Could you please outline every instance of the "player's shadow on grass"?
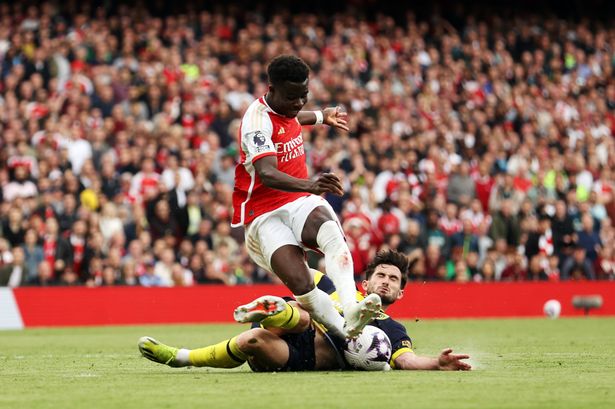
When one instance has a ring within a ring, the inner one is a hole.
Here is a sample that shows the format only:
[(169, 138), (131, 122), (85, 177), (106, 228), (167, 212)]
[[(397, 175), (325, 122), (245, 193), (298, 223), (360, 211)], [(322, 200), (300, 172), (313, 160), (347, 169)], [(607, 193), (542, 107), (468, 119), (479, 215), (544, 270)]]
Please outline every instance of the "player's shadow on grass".
[[(229, 376), (233, 376), (249, 374), (252, 376), (271, 376), (274, 372), (255, 372), (248, 370), (230, 371), (226, 370), (215, 371), (217, 370), (208, 370), (199, 369), (195, 370), (176, 371), (152, 372), (131, 372), (131, 375), (156, 376), (166, 377), (171, 376), (216, 376), (220, 375)], [(300, 374), (317, 376), (331, 374), (349, 375), (353, 374), (370, 373), (365, 371), (311, 371), (307, 372), (275, 372), (275, 374), (284, 376)]]

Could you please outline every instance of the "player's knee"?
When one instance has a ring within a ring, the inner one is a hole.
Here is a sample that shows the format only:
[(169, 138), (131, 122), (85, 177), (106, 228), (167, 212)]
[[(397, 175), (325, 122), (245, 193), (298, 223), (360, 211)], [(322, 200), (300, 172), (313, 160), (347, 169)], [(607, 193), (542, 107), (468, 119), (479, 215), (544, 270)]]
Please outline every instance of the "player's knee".
[(301, 330), (303, 331), (308, 329), (311, 323), (311, 318), (308, 312), (302, 309), (300, 311), (300, 319), (298, 323), (295, 327), (294, 330), (296, 331)]
[(347, 246), (342, 232), (337, 222), (330, 220), (321, 225), (318, 231), (317, 238), (317, 243), (321, 249), (332, 248), (332, 249), (347, 250)]
[(311, 273), (306, 275), (302, 275), (297, 277), (293, 277), (292, 282), (287, 284), (289, 289), (293, 292), (294, 295), (302, 295), (307, 293), (311, 291), (315, 288), (315, 285)]
[(243, 333), (238, 336), (236, 341), (238, 346), (241, 351), (249, 355), (252, 355), (265, 347), (266, 342), (267, 338), (271, 335), (267, 330), (260, 328), (254, 328), (250, 330)]
[(333, 221), (329, 221), (322, 225), (318, 233), (317, 239), (318, 245), (327, 257), (332, 257), (337, 263), (346, 264), (351, 262), (351, 255), (342, 232), (337, 223)]
[(308, 245), (314, 247), (318, 245), (317, 240), (317, 236), (323, 224), (332, 221), (334, 222), (329, 212), (323, 207), (319, 206), (312, 211), (308, 216), (304, 225), (301, 236), (303, 242)]

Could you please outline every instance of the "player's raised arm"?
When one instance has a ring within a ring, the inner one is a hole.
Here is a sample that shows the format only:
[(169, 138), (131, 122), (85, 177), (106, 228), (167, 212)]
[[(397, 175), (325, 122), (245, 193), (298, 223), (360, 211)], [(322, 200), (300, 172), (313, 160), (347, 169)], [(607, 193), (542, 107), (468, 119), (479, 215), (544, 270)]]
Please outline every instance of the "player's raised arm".
[(338, 106), (336, 107), (328, 107), (321, 111), (302, 111), (297, 114), (297, 119), (301, 125), (312, 125), (325, 124), (344, 131), (349, 131), (347, 123), (347, 113)]
[(279, 170), (277, 166), (277, 159), (273, 156), (266, 156), (258, 160), (254, 163), (254, 167), (263, 184), (268, 187), (274, 189), (291, 192), (307, 192), (318, 195), (329, 192), (340, 196), (344, 194), (340, 179), (335, 175), (331, 173), (325, 173), (321, 174), (314, 180), (297, 178), (289, 175)]

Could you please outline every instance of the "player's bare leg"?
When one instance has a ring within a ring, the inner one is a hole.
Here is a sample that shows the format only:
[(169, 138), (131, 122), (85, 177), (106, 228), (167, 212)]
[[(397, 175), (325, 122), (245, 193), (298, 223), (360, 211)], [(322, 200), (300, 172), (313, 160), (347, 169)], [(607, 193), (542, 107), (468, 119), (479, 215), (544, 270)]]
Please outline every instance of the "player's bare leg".
[(287, 363), (289, 359), (289, 348), (287, 343), (278, 336), (267, 330), (260, 328), (255, 328), (240, 334), (237, 338), (237, 343), (242, 352), (246, 354), (251, 364), (259, 370), (266, 371), (274, 371), (284, 367)]

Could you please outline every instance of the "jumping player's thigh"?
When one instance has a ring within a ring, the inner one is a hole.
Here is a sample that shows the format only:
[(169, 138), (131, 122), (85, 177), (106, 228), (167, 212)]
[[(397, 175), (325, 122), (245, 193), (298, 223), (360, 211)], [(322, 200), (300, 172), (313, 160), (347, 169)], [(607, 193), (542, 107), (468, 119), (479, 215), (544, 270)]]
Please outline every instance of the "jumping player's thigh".
[(313, 279), (305, 261), (304, 252), (296, 238), (286, 218), (276, 215), (272, 215), (266, 218), (255, 221), (255, 224), (251, 225), (247, 233), (247, 249), (252, 259), (261, 267), (276, 274), (295, 295), (304, 294), (314, 288)]
[(249, 356), (250, 366), (258, 370), (266, 371), (277, 370), (284, 367), (287, 363), (289, 358), (289, 346), (283, 339), (264, 329), (260, 328), (255, 328), (240, 334), (237, 339), (238, 344), (241, 350)]
[(250, 225), (246, 231), (246, 247), (249, 254), (253, 261), (266, 271), (275, 272), (271, 265), (271, 258), (275, 251), (279, 248), (287, 245), (300, 246), (300, 245), (288, 224), (280, 215), (269, 215), (263, 218), (258, 218)]
[(318, 248), (316, 240), (319, 231), (322, 224), (328, 221), (334, 221), (339, 224), (337, 217), (334, 210), (326, 200), (320, 196), (315, 195), (311, 195), (294, 202), (288, 208), (290, 224), (296, 239), (304, 245), (311, 248)]

